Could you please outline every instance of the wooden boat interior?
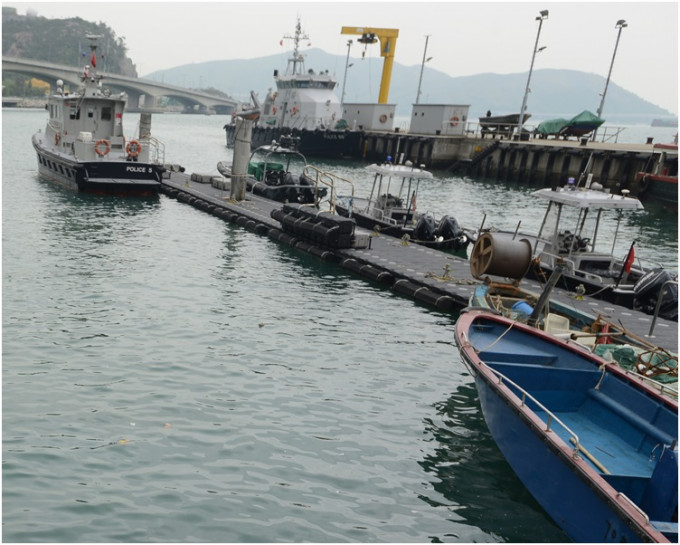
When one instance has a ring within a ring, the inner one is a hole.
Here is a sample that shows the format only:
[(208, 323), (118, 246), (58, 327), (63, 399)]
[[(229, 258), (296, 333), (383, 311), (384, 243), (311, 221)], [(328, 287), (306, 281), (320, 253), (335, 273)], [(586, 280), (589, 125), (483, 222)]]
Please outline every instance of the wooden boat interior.
[(521, 400), (520, 404), (529, 408), (577, 454), (587, 460), (594, 470), (647, 514), (651, 521), (670, 524), (677, 515), (678, 474), (677, 453), (677, 409), (636, 384), (636, 379), (609, 364), (599, 367), (596, 363), (565, 347), (497, 322), (478, 320), (469, 328), (470, 344), (476, 348), (481, 360), (494, 374), (497, 381), (505, 385)]

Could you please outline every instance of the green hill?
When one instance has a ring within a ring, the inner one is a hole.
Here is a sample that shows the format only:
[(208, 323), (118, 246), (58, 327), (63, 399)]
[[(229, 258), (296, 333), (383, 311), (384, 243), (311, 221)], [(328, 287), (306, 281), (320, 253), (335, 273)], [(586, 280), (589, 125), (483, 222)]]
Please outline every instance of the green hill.
[[(72, 66), (81, 66), (87, 63), (89, 58), (89, 47), (85, 36), (89, 34), (100, 35), (98, 52), (100, 56), (98, 63), (100, 70), (132, 77), (138, 77), (131, 59), (127, 55), (124, 39), (116, 36), (115, 32), (103, 23), (91, 23), (80, 18), (62, 19), (49, 19), (44, 17), (25, 15), (17, 15), (15, 8), (2, 7), (2, 55), (43, 61)], [(31, 89), (27, 78), (12, 74), (3, 74), (3, 95), (36, 96), (43, 93), (44, 89)]]

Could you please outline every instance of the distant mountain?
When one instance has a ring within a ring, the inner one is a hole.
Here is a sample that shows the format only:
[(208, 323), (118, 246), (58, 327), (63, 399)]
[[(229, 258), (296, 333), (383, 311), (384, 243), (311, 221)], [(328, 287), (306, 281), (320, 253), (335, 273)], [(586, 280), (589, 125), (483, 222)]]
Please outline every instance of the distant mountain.
[[(489, 110), (494, 114), (518, 113), (520, 109), (526, 84), (527, 73), (505, 75), (488, 73), (459, 77), (454, 77), (426, 66), (423, 74), (420, 102), (431, 104), (470, 104), (470, 118), (482, 116)], [(262, 101), (268, 90), (274, 87), (273, 71), (285, 72), (288, 52), (282, 54), (247, 60), (227, 60), (190, 64), (151, 73), (142, 77), (175, 85), (202, 89), (214, 87), (245, 103), (250, 100), (250, 92), (254, 90)], [(533, 71), (527, 111), (537, 118), (572, 117), (584, 110), (597, 111), (606, 78), (595, 74), (569, 70), (542, 69)], [(670, 112), (645, 100), (610, 81), (603, 117), (611, 119), (650, 122), (652, 117), (674, 116)], [(345, 96), (345, 102), (377, 102), (383, 63), (381, 58), (362, 59), (350, 57)], [(421, 66), (405, 66), (394, 62), (388, 103), (397, 105), (397, 116), (411, 116), (411, 105), (415, 102)], [(305, 68), (333, 73), (338, 79), (336, 93), (340, 99), (347, 57), (332, 55), (319, 49), (305, 50)]]

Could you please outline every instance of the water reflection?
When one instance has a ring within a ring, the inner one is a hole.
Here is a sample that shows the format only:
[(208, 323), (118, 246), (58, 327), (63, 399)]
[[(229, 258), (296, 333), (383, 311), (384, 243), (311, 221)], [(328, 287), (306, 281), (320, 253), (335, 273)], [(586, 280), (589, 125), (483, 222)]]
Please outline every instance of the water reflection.
[(459, 386), (449, 398), (436, 406), (437, 418), (426, 422), (425, 430), (438, 444), (433, 453), (425, 457), (420, 463), (426, 473), (434, 477), (432, 485), (436, 495), (420, 498), (430, 505), (449, 506), (467, 523), (482, 530), (500, 541), (519, 542), (560, 542), (569, 541), (567, 536), (557, 527), (537, 503), (516, 476), (495, 444), (484, 421), (474, 383)]

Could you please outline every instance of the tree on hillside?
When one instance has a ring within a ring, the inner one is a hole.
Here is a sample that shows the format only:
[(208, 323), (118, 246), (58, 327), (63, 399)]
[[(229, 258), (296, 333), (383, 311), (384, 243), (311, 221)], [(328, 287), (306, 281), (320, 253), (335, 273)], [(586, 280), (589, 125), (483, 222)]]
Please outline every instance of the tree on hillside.
[[(98, 68), (102, 71), (133, 77), (137, 77), (136, 67), (128, 57), (124, 38), (116, 36), (115, 32), (103, 23), (93, 23), (77, 17), (68, 19), (49, 19), (37, 16), (21, 16), (3, 9), (2, 54), (6, 56), (22, 58), (79, 67), (89, 62), (89, 42), (86, 37), (88, 34), (101, 36), (98, 45)], [(3, 73), (3, 91), (5, 95), (38, 96), (30, 92), (33, 87), (28, 84), (29, 80), (25, 77)]]

